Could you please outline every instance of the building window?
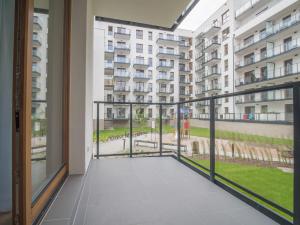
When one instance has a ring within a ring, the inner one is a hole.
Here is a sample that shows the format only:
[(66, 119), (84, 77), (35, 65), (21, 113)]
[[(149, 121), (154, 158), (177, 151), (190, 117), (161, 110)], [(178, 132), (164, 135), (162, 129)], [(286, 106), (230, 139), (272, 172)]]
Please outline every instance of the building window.
[(227, 87), (229, 86), (228, 76), (227, 74), (224, 78), (224, 86)]
[(224, 71), (227, 72), (228, 70), (228, 60), (227, 58), (224, 62)]
[(229, 112), (229, 108), (228, 107), (224, 107), (225, 114), (228, 114)]
[(136, 30), (136, 39), (143, 39), (143, 30)]
[(228, 10), (223, 14), (222, 15), (222, 24), (224, 24), (228, 22), (229, 20), (229, 10)]
[(229, 38), (230, 28), (229, 27), (227, 28), (226, 29), (222, 31), (222, 37), (223, 41), (224, 41)]
[(247, 46), (253, 43), (254, 41), (254, 35), (250, 35), (249, 37), (245, 38), (243, 42), (244, 42), (244, 46)]
[(173, 69), (174, 67), (174, 60), (170, 60), (170, 64)]
[(113, 27), (112, 26), (108, 26), (108, 35), (111, 35), (109, 36), (113, 35)]
[(148, 64), (150, 68), (151, 66), (152, 68), (153, 64), (152, 58), (148, 58)]
[[(148, 118), (152, 118), (153, 114), (152, 116), (152, 108), (148, 108)], [(151, 97), (153, 97), (151, 96), (149, 96), (149, 98), (148, 102), (150, 102), (150, 97)], [(151, 103), (152, 102), (152, 98), (151, 99)]]
[(139, 53), (143, 53), (143, 44), (136, 44), (136, 52)]
[(148, 75), (152, 80), (152, 74), (153, 76), (152, 70), (148, 70)]
[(225, 44), (224, 47), (224, 54), (225, 56), (228, 55), (228, 44)]
[(266, 105), (262, 105), (261, 108), (261, 113), (265, 114), (268, 113), (268, 106)]
[(152, 54), (153, 50), (153, 46), (152, 45), (148, 45), (148, 54)]
[(150, 31), (148, 31), (148, 40), (152, 40), (153, 38), (153, 33)]

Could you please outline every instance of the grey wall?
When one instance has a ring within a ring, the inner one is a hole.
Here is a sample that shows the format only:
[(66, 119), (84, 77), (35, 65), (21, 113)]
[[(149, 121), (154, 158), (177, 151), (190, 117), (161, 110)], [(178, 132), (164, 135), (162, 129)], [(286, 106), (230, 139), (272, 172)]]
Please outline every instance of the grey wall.
[(12, 206), (12, 92), (13, 70), (13, 51), (14, 29), (14, 0), (0, 0), (0, 178), (1, 176), (0, 185), (0, 211), (10, 211)]

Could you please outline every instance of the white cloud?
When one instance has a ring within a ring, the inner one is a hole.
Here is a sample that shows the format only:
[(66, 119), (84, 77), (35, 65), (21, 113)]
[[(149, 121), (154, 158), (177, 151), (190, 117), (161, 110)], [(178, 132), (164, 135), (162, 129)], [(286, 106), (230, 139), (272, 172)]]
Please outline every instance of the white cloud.
[(195, 30), (208, 18), (219, 8), (227, 1), (225, 0), (200, 0), (198, 3), (185, 19), (182, 22), (179, 27), (181, 29)]

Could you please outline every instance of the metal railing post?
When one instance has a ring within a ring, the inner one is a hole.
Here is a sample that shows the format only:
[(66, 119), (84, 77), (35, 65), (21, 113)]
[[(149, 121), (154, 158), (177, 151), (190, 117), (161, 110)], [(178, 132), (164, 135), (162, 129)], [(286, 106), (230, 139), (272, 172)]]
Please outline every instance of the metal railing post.
[(97, 144), (96, 142), (97, 148), (97, 159), (99, 159), (99, 133), (100, 135), (99, 129), (99, 125), (100, 127), (99, 122), (99, 104), (101, 103), (97, 103), (97, 118), (96, 125), (97, 123), (96, 127), (97, 126), (96, 130), (97, 128), (96, 133), (97, 137), (96, 138)]
[(129, 134), (130, 142), (130, 158), (132, 158), (132, 144), (133, 132), (133, 128), (132, 113), (132, 104), (130, 104), (130, 136)]
[(159, 141), (160, 145), (159, 143), (160, 156), (162, 156), (162, 104), (160, 104), (159, 107), (159, 133), (160, 139)]
[(181, 130), (180, 121), (181, 117), (180, 119), (180, 108), (181, 106), (179, 102), (177, 105), (177, 156), (178, 160), (180, 160), (181, 150), (181, 142), (180, 137), (181, 139), (180, 130)]
[(296, 225), (300, 225), (300, 200), (299, 202), (300, 196), (300, 145), (300, 95), (300, 87), (298, 86), (293, 88), (293, 105), (294, 111), (293, 109), (294, 125), (294, 224)]
[(214, 183), (215, 175), (215, 107), (214, 100), (212, 97), (210, 100), (210, 178)]

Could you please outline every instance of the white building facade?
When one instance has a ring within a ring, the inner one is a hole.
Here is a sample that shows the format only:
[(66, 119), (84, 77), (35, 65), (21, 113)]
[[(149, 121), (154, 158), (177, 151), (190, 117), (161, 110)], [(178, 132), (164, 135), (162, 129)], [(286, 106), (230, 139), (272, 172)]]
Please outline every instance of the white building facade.
[[(96, 21), (94, 29), (94, 55), (96, 60), (94, 64), (94, 100), (103, 101), (114, 102), (115, 104), (105, 104), (104, 108), (100, 107), (100, 119), (112, 120), (128, 120), (129, 116), (129, 105), (117, 104), (119, 102), (162, 103), (169, 103), (188, 100), (192, 98), (193, 94), (193, 87), (192, 83), (193, 79), (192, 71), (193, 67), (192, 38), (192, 32), (185, 30), (177, 30), (174, 32), (168, 32), (160, 30)], [(157, 118), (159, 111), (158, 105), (145, 105), (138, 106), (139, 113), (141, 113), (147, 118)], [(163, 117), (170, 118), (175, 114), (176, 107), (171, 105), (167, 107), (163, 107)], [(192, 107), (186, 110), (191, 114)]]

